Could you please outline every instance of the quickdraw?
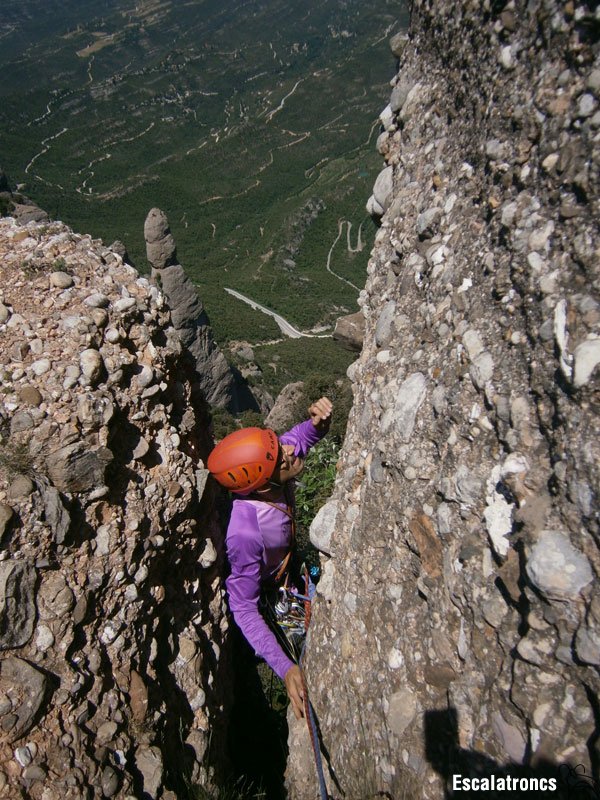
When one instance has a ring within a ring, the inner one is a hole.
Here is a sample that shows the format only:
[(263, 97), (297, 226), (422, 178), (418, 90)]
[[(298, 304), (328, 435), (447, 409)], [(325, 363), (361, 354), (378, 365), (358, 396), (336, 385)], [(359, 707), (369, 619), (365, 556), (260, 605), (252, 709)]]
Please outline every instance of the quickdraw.
[(299, 663), (310, 618), (311, 604), (316, 588), (312, 578), (317, 576), (313, 572), (317, 569), (312, 567), (313, 573), (303, 564), (301, 572), (304, 576), (305, 587), (303, 595), (294, 587), (289, 585), (289, 575), (285, 579), (284, 584), (277, 589), (272, 589), (263, 594), (262, 601), (262, 612), (276, 634), (282, 646), (294, 662)]

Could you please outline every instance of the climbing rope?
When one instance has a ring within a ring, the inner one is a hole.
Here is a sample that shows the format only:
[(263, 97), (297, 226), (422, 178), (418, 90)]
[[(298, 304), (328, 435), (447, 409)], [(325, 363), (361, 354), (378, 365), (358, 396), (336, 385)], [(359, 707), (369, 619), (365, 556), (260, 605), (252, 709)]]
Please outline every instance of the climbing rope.
[(309, 699), (305, 675), (302, 666), (304, 651), (304, 646), (299, 664), (301, 668), (302, 682), (304, 698), (304, 710), (307, 723), (313, 751), (317, 773), (321, 800), (329, 800), (329, 796), (327, 792), (321, 755), (316, 721), (313, 709)]
[(302, 666), (307, 632), (311, 616), (311, 604), (316, 588), (311, 579), (319, 573), (317, 568), (308, 569), (304, 564), (300, 570), (304, 575), (305, 588), (303, 594), (288, 586), (287, 576), (283, 585), (278, 587), (276, 597), (266, 595), (263, 599), (263, 612), (270, 623), (280, 642), (293, 660), (300, 666), (304, 699), (304, 715), (306, 719), (314, 757), (319, 785), (321, 800), (329, 800), (325, 780), (315, 713), (309, 699), (305, 675)]
[[(301, 672), (304, 701), (304, 709), (313, 751), (319, 784), (321, 800), (328, 800), (328, 795), (325, 780), (319, 743), (315, 714), (309, 699), (306, 679), (302, 665), (306, 642), (305, 638), (303, 645), (299, 661)], [(314, 585), (311, 580), (311, 576), (308, 568), (304, 564), (305, 595), (304, 599), (305, 617), (304, 623), (305, 627), (305, 634), (307, 633), (311, 617), (311, 602), (316, 590)]]
[(277, 599), (267, 593), (262, 596), (261, 603), (263, 613), (270, 622), (272, 628), (291, 657), (300, 666), (304, 701), (304, 712), (308, 727), (317, 771), (321, 800), (329, 800), (324, 774), (315, 714), (308, 696), (308, 689), (302, 665), (307, 632), (311, 616), (311, 602), (316, 591), (316, 587), (310, 577), (317, 577), (319, 570), (315, 566), (309, 570), (304, 563), (300, 570), (304, 577), (305, 587), (304, 596), (288, 585), (290, 561), (296, 538), (296, 530), (293, 504), (286, 495), (286, 506), (268, 502), (272, 506), (283, 512), (290, 518), (292, 530), (290, 549), (272, 576), (273, 583), (278, 584)]

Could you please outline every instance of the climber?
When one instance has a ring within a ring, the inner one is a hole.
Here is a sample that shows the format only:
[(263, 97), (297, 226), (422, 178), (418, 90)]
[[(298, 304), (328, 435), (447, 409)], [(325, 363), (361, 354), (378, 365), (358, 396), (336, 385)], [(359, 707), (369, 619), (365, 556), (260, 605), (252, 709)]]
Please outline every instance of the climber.
[(223, 439), (210, 454), (207, 465), (209, 470), (220, 484), (238, 496), (234, 501), (226, 538), (227, 553), (232, 571), (226, 582), (230, 608), (236, 622), (248, 642), (284, 682), (296, 717), (303, 716), (302, 670), (286, 654), (259, 611), (260, 589), (278, 584), (286, 572), (294, 542), (293, 507), (294, 503), (293, 480), (302, 471), (307, 453), (329, 430), (333, 405), (329, 399), (323, 396), (309, 407), (308, 412), (310, 418), (279, 437), (271, 429), (247, 428), (234, 432)]

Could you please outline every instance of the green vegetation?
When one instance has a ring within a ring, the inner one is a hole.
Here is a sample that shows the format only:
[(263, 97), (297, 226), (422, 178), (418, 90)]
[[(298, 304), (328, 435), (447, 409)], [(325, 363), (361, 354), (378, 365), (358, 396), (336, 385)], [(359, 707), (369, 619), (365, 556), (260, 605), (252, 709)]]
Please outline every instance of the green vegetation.
[[(299, 421), (306, 417), (306, 410), (310, 402), (323, 395), (333, 394), (332, 401), (336, 402), (341, 393), (335, 386), (338, 381), (345, 383), (349, 392), (349, 383), (346, 377), (346, 370), (355, 357), (352, 353), (341, 348), (331, 339), (315, 339), (298, 340), (286, 339), (275, 345), (258, 346), (254, 348), (255, 360), (262, 372), (262, 382), (272, 388), (273, 393), (277, 393), (288, 383), (302, 379), (307, 381), (305, 397), (295, 416)], [(316, 374), (317, 369), (321, 377)]]
[[(5, 0), (0, 70), (11, 78), (0, 86), (1, 165), (43, 209), (78, 229), (110, 242), (120, 238), (140, 270), (146, 270), (143, 224), (149, 208), (159, 205), (168, 215), (178, 246), (179, 258), (197, 284), (220, 343), (241, 339), (253, 344), (282, 338), (274, 321), (223, 292), (225, 287), (234, 288), (282, 314), (296, 327), (331, 326), (338, 315), (354, 312), (375, 230), (364, 208), (381, 161), (374, 148), (378, 114), (387, 99), (393, 63), (385, 42), (402, 25), (401, 10), (393, 0), (287, 3), (283, 0), (257, 0), (250, 14), (244, 1), (186, 3), (130, 3), (123, 0), (65, 0), (59, 13), (32, 1)], [(301, 378), (307, 339), (281, 347), (281, 361), (300, 369), (292, 378)], [(328, 370), (330, 354), (325, 347), (318, 355), (318, 365)], [(320, 210), (315, 216), (306, 211), (316, 203)], [(338, 277), (325, 270), (331, 249), (330, 267)], [(269, 356), (281, 346), (273, 344)]]
[(296, 490), (296, 514), (298, 551), (301, 560), (311, 566), (320, 564), (318, 552), (312, 545), (309, 538), (309, 528), (317, 512), (326, 502), (332, 491), (336, 475), (336, 467), (339, 456), (340, 445), (334, 440), (325, 439), (311, 450), (306, 460), (305, 467)]
[(190, 800), (266, 800), (266, 795), (263, 790), (255, 786), (252, 782), (245, 778), (241, 778), (236, 780), (232, 780), (224, 785), (216, 788), (208, 789), (198, 784), (190, 786), (188, 796)]

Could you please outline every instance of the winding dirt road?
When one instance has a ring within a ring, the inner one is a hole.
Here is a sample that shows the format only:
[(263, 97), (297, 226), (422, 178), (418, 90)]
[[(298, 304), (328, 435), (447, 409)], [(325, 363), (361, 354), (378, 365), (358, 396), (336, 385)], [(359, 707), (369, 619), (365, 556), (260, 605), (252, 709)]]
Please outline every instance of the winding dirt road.
[(326, 266), (327, 271), (339, 280), (342, 281), (353, 288), (358, 292), (361, 290), (352, 282), (339, 275), (331, 269), (330, 264), (334, 248), (342, 236), (344, 225), (348, 224), (347, 241), (349, 252), (356, 252), (362, 243), (360, 236), (360, 227), (358, 237), (357, 248), (353, 250), (350, 246), (350, 229), (352, 224), (349, 220), (340, 219), (338, 222), (338, 233), (330, 248), (327, 259)]
[(248, 297), (232, 289), (224, 287), (226, 292), (249, 305), (254, 309), (262, 312), (274, 318), (282, 333), (291, 338), (299, 338), (303, 337), (310, 338), (330, 338), (330, 334), (311, 334), (300, 331), (293, 326), (284, 318), (280, 315)]

